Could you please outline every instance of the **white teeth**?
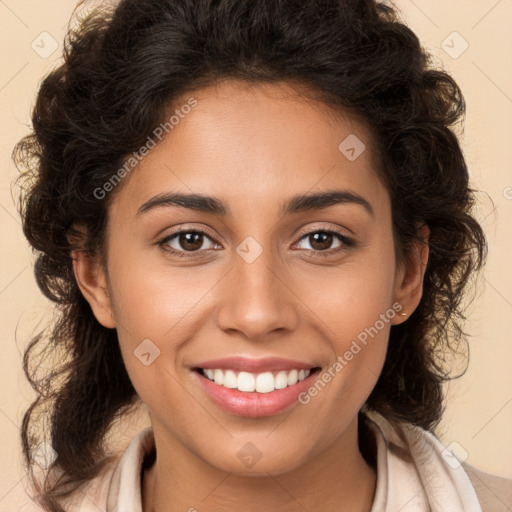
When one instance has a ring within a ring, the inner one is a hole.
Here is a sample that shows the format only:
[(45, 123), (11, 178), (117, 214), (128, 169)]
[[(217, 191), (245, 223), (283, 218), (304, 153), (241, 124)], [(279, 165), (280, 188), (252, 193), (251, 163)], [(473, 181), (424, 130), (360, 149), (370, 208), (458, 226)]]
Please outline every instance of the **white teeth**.
[(224, 386), (228, 388), (233, 388), (231, 389), (237, 388), (238, 384), (238, 380), (236, 375), (232, 370), (228, 370), (224, 372), (224, 378), (222, 384)]
[(219, 385), (232, 389), (238, 389), (239, 391), (248, 392), (268, 393), (278, 389), (283, 389), (296, 383), (303, 380), (310, 375), (310, 370), (300, 370), (280, 371), (275, 375), (269, 371), (257, 374), (242, 371), (237, 374), (233, 370), (211, 369), (202, 369), (203, 374), (210, 380)]
[(288, 375), (287, 380), (288, 386), (290, 386), (296, 384), (298, 380), (298, 371), (296, 370), (292, 370)]
[(275, 389), (282, 389), (288, 386), (287, 378), (288, 380), (287, 374), (285, 371), (281, 371), (276, 375), (275, 380), (275, 384), (274, 382)]
[(271, 392), (275, 390), (275, 380), (271, 372), (266, 372), (257, 375), (256, 382), (255, 390), (260, 393), (266, 393)]
[(219, 369), (215, 369), (213, 373), (214, 373), (214, 382), (217, 384), (222, 385), (223, 383), (223, 374), (222, 370)]
[(241, 372), (238, 376), (238, 386), (237, 386), (240, 391), (251, 392), (255, 391), (255, 380), (254, 376), (250, 373), (246, 372)]

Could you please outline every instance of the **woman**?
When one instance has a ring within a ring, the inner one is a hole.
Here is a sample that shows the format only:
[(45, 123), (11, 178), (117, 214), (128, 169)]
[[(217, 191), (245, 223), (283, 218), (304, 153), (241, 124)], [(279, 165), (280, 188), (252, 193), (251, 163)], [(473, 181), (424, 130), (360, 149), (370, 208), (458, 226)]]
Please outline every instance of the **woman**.
[[(55, 301), (62, 314), (51, 332), (32, 341), (24, 356), (25, 373), (40, 396), (25, 414), (21, 440), (28, 465), (38, 444), (36, 413), (42, 411), (49, 421), (50, 459), (33, 473), (36, 498), (44, 510), (165, 511), (294, 510), (407, 511), (493, 511), (512, 503), (511, 482), (461, 462), (432, 434), (444, 409), (442, 386), (450, 377), (441, 362), (463, 335), (461, 299), (486, 258), (486, 237), (471, 212), (474, 199), (459, 141), (449, 127), (463, 116), (465, 105), (460, 89), (449, 74), (430, 68), (428, 55), (390, 6), (370, 0), (278, 1), (217, 0), (121, 0), (111, 12), (105, 8), (87, 17), (65, 43), (64, 63), (43, 80), (33, 114), (34, 133), (18, 143), (15, 161), (26, 169), (21, 205), (24, 233), (38, 254), (36, 278), (45, 295)], [(120, 458), (107, 447), (109, 429), (142, 402), (148, 407), (152, 425), (135, 436)], [(43, 378), (32, 370), (50, 355), (61, 361)]]

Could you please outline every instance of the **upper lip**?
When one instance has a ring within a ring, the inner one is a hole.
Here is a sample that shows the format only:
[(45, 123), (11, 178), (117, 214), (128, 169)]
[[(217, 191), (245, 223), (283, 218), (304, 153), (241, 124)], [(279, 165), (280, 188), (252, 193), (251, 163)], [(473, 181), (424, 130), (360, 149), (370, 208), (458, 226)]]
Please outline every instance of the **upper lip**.
[(223, 358), (205, 361), (195, 365), (195, 368), (210, 369), (230, 369), (238, 371), (244, 371), (254, 373), (260, 373), (268, 371), (274, 371), (298, 369), (309, 370), (316, 367), (315, 364), (294, 360), (277, 357), (253, 358), (249, 358), (237, 356)]

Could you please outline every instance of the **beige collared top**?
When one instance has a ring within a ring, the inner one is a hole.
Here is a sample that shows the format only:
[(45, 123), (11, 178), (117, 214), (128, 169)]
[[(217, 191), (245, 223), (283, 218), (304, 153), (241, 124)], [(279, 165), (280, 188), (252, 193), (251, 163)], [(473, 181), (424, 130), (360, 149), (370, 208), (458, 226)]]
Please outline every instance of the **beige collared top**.
[[(375, 494), (371, 512), (512, 512), (512, 480), (483, 472), (466, 463), (462, 462), (432, 434), (418, 427), (403, 423), (396, 430), (382, 415), (369, 410), (365, 415), (365, 420), (376, 441), (377, 480)], [(153, 432), (150, 426), (135, 436), (119, 459), (78, 494), (80, 498), (65, 508), (70, 512), (142, 512), (141, 495), (142, 468), (144, 459), (155, 447)]]

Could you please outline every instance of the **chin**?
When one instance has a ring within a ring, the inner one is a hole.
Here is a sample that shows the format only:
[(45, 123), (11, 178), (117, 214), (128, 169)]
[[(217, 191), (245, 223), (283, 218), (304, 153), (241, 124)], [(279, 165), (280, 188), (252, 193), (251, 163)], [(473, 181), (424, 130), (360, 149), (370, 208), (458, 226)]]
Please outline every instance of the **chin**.
[[(285, 474), (295, 469), (305, 463), (302, 458), (303, 452), (303, 448), (297, 446), (296, 450), (291, 449), (284, 452), (281, 448), (277, 453), (274, 449), (272, 454), (267, 453), (263, 450), (258, 449), (256, 443), (246, 442), (242, 442), (239, 447), (232, 452), (233, 456), (226, 456), (226, 452), (219, 453), (217, 457), (212, 457), (212, 452), (208, 451), (208, 457), (204, 459), (208, 464), (222, 471), (241, 477), (268, 477), (269, 473), (273, 475)], [(288, 452), (296, 454), (296, 457), (289, 457)]]

